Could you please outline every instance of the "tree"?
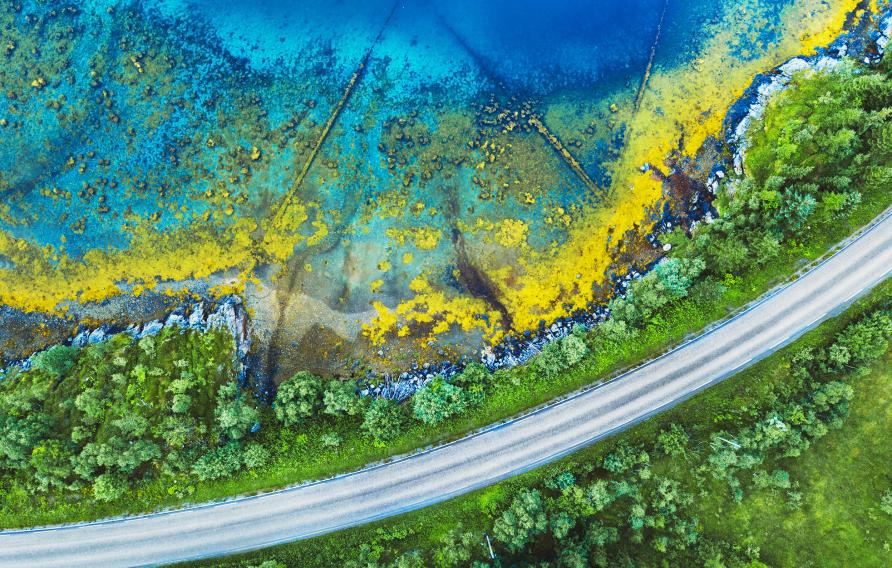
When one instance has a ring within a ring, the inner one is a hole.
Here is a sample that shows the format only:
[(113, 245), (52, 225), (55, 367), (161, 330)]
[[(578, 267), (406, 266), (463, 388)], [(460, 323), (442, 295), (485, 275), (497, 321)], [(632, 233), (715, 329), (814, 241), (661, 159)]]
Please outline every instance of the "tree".
[(54, 377), (60, 377), (68, 372), (73, 366), (77, 358), (78, 350), (73, 347), (62, 345), (56, 345), (48, 349), (35, 355), (32, 359), (32, 364), (33, 368), (44, 371)]
[(883, 492), (880, 502), (880, 509), (888, 515), (892, 516), (892, 490), (887, 489), (887, 490)]
[(489, 370), (485, 366), (478, 362), (471, 362), (460, 372), (451, 379), (451, 383), (461, 387), (465, 392), (469, 406), (478, 406), (484, 401), (485, 397), (486, 389), (491, 380), (492, 376)]
[(336, 432), (325, 432), (320, 438), (322, 445), (329, 448), (335, 448), (339, 447), (342, 441), (341, 436)]
[(432, 425), (437, 424), (453, 416), (464, 412), (468, 405), (463, 389), (444, 381), (441, 377), (437, 377), (425, 386), (418, 390), (413, 397), (413, 413), (415, 418), (426, 424)]
[(54, 487), (62, 487), (66, 485), (68, 479), (73, 472), (73, 467), (72, 463), (73, 455), (69, 446), (58, 440), (46, 440), (32, 449), (30, 463), (33, 469), (33, 479), (36, 483), (39, 490), (44, 491)]
[(588, 352), (588, 347), (585, 342), (584, 338), (579, 335), (574, 333), (564, 338), (560, 341), (561, 351), (566, 366), (570, 367), (580, 362)]
[(370, 404), (365, 412), (362, 427), (365, 431), (379, 442), (383, 442), (394, 438), (400, 434), (402, 430), (403, 420), (403, 415), (398, 405), (391, 400), (384, 398), (375, 398)]
[(279, 386), (273, 406), (276, 417), (285, 426), (293, 426), (313, 417), (322, 405), (322, 383), (321, 379), (305, 371), (300, 371)]
[(472, 556), (471, 550), (473, 546), (480, 544), (480, 538), (469, 532), (463, 532), (460, 524), (459, 526), (452, 529), (445, 535), (441, 539), (438, 547), (434, 554), (434, 565), (438, 568), (452, 568), (460, 566), (467, 566)]
[(23, 469), (28, 465), (33, 448), (51, 432), (53, 422), (50, 416), (41, 412), (34, 412), (20, 417), (9, 415), (4, 416), (0, 408), (0, 467), (11, 469)]
[(677, 457), (685, 454), (687, 444), (688, 444), (688, 436), (682, 427), (677, 424), (673, 423), (668, 430), (662, 430), (657, 437), (657, 447), (664, 453), (669, 456)]
[(94, 498), (100, 501), (107, 502), (114, 501), (122, 497), (129, 488), (126, 478), (120, 475), (109, 473), (98, 475), (94, 482), (92, 491)]
[(365, 400), (357, 395), (354, 381), (347, 381), (329, 380), (326, 383), (323, 393), (323, 412), (335, 416), (356, 416), (362, 413), (364, 406)]
[(247, 445), (242, 455), (242, 461), (246, 468), (251, 469), (259, 468), (267, 464), (270, 458), (270, 452), (265, 446), (259, 443), (253, 442)]
[(192, 467), (192, 471), (199, 479), (204, 480), (216, 479), (228, 476), (240, 469), (242, 462), (242, 457), (241, 446), (236, 442), (229, 443), (212, 449), (208, 451), (199, 458)]
[(217, 426), (221, 432), (231, 440), (240, 440), (259, 422), (260, 414), (250, 397), (242, 396), (237, 382), (231, 381), (220, 386), (217, 393), (217, 402), (214, 412)]
[(567, 368), (567, 365), (559, 343), (555, 341), (545, 344), (535, 359), (535, 366), (547, 377), (554, 377)]
[(496, 539), (504, 543), (513, 552), (520, 552), (531, 539), (544, 533), (548, 527), (548, 521), (541, 493), (537, 490), (523, 489), (514, 499), (509, 507), (496, 521), (493, 527), (493, 534)]

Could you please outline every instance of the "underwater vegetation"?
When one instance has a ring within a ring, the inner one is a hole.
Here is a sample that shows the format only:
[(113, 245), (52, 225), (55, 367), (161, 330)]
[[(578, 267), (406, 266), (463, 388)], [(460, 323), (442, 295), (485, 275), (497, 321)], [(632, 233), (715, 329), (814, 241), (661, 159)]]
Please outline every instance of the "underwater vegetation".
[(664, 214), (690, 224), (692, 193), (701, 190), (723, 150), (720, 142), (726, 113), (754, 79), (796, 54), (810, 54), (832, 42), (852, 22), (879, 12), (877, 2), (796, 0), (727, 0), (606, 2), (596, 9), (586, 2), (349, 2), (331, 6), (324, 2), (75, 2), (0, 0), (0, 302), (4, 323), (42, 316), (46, 321), (0, 341), (32, 344), (79, 323), (132, 319), (142, 305), (235, 293), (243, 296), (252, 314), (260, 371), (281, 378), (299, 369), (342, 371), (358, 358), (385, 369), (411, 361), (465, 354), (609, 298), (613, 278), (648, 266), (664, 252), (645, 238)]

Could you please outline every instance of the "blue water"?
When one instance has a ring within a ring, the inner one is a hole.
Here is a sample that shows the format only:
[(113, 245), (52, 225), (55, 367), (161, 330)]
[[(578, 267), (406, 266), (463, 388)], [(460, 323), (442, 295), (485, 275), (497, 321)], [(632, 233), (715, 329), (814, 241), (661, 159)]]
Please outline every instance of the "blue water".
[[(25, 111), (32, 116), (18, 138), (0, 148), (0, 164), (12, 186), (9, 209), (0, 226), (19, 237), (60, 247), (75, 257), (93, 248), (126, 247), (130, 225), (159, 215), (153, 225), (163, 232), (214, 209), (201, 199), (209, 183), (225, 182), (219, 157), (190, 149), (190, 167), (171, 161), (168, 150), (186, 138), (196, 141), (221, 126), (221, 107), (236, 114), (246, 95), (277, 93), (262, 103), (271, 124), (282, 121), (295, 112), (295, 101), (312, 98), (316, 104), (305, 117), (323, 124), (357, 64), (374, 44), (369, 73), (345, 114), (368, 118), (361, 102), (376, 97), (375, 111), (381, 119), (415, 110), (434, 128), (436, 111), (445, 107), (469, 108), (491, 92), (523, 98), (543, 99), (574, 91), (593, 101), (619, 88), (632, 93), (644, 70), (665, 0), (583, 1), (499, 0), (488, 2), (456, 1), (448, 2), (365, 0), (283, 2), (274, 0), (182, 1), (146, 2), (126, 13), (118, 3), (98, 0), (82, 2), (78, 24), (84, 32), (73, 37), (69, 85), (59, 86), (70, 102), (86, 101), (79, 122), (61, 122), (38, 101)], [(126, 57), (130, 50), (113, 48), (128, 33), (121, 28), (135, 23), (137, 30), (153, 35), (150, 50), (165, 50), (187, 62), (187, 70), (166, 74), (167, 90), (159, 87), (151, 97), (137, 97), (132, 86), (117, 81), (117, 69), (102, 85), (115, 101), (114, 114), (125, 119), (111, 124), (88, 83), (90, 63), (98, 57)], [(718, 0), (669, 2), (656, 63), (668, 65), (696, 47), (699, 29), (716, 15)], [(277, 156), (282, 165), (244, 189), (249, 203), (282, 193), (293, 177), (295, 157), (284, 147)], [(601, 164), (617, 141), (605, 139), (579, 149), (579, 157), (594, 178), (607, 185)], [(369, 165), (371, 176), (385, 177), (368, 135), (341, 134), (342, 144), (369, 148), (354, 158)], [(569, 174), (552, 195), (566, 206), (582, 198), (578, 181)], [(77, 168), (85, 162), (88, 173), (101, 170), (117, 187), (98, 189)], [(110, 160), (113, 167), (98, 168), (88, 157), (67, 168), (66, 161), (94, 152)], [(351, 199), (359, 201), (371, 197), (362, 193), (369, 180), (356, 178)], [(229, 132), (228, 141), (251, 144), (243, 132)], [(102, 195), (109, 210), (102, 214), (90, 205)], [(328, 206), (344, 207), (342, 191), (334, 200), (321, 196)], [(246, 207), (238, 214), (263, 215), (256, 208)], [(139, 138), (136, 144), (125, 135), (128, 127)], [(33, 9), (47, 11), (51, 6), (41, 4)], [(40, 195), (48, 187), (57, 195)]]

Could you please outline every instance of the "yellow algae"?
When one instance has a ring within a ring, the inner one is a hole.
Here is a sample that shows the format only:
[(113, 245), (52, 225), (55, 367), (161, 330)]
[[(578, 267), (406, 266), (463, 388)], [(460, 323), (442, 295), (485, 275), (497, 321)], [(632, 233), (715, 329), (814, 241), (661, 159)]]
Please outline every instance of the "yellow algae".
[(205, 226), (189, 226), (173, 232), (162, 233), (141, 229), (136, 231), (127, 250), (90, 250), (80, 259), (73, 259), (48, 247), (40, 248), (0, 231), (0, 253), (8, 258), (16, 267), (0, 269), (0, 302), (26, 311), (53, 312), (65, 301), (99, 301), (122, 292), (119, 283), (128, 282), (150, 287), (160, 280), (173, 281), (205, 278), (219, 271), (252, 263), (250, 240), (243, 237), (254, 227), (254, 222), (246, 219), (237, 222), (232, 228), (219, 230)]
[(415, 227), (407, 229), (388, 228), (385, 232), (385, 235), (403, 247), (407, 242), (411, 242), (416, 248), (426, 251), (432, 250), (436, 248), (442, 236), (442, 230), (430, 227)]
[[(306, 206), (296, 198), (292, 198), (288, 206), (280, 209), (278, 214), (264, 223), (265, 232), (261, 245), (261, 250), (272, 258), (283, 261), (289, 258), (293, 253), (294, 249), (305, 237), (297, 232), (299, 227), (310, 218)], [(317, 232), (322, 229), (317, 228)]]
[(503, 267), (489, 272), (504, 296), (503, 300), (518, 328), (533, 327), (541, 319), (553, 319), (565, 313), (565, 303), (584, 305), (593, 298), (593, 287), (603, 280), (605, 271), (613, 262), (608, 238), (619, 239), (629, 230), (649, 230), (648, 212), (654, 210), (662, 195), (662, 184), (658, 179), (639, 170), (645, 162), (661, 167), (668, 155), (677, 149), (684, 155), (692, 156), (710, 135), (718, 134), (727, 110), (742, 94), (754, 75), (771, 68), (800, 53), (810, 53), (817, 47), (828, 43), (841, 32), (847, 15), (857, 4), (857, 0), (847, 0), (831, 5), (797, 1), (782, 13), (780, 42), (759, 58), (742, 60), (733, 53), (733, 30), (719, 30), (703, 49), (700, 68), (658, 69), (652, 74), (639, 111), (635, 114), (631, 107), (615, 109), (627, 126), (626, 145), (621, 158), (611, 166), (614, 181), (608, 205), (586, 212), (570, 230), (570, 235), (557, 257), (540, 262), (522, 264), (523, 278), (517, 278), (517, 270)]
[(501, 315), (496, 311), (489, 308), (483, 300), (459, 296), (447, 297), (446, 293), (433, 288), (424, 276), (419, 276), (412, 280), (409, 288), (416, 294), (412, 299), (401, 303), (394, 309), (388, 308), (380, 302), (372, 302), (377, 314), (370, 323), (363, 328), (364, 335), (375, 345), (383, 343), (387, 336), (395, 330), (402, 337), (408, 334), (407, 330), (422, 325), (430, 326), (429, 340), (437, 335), (448, 331), (457, 325), (462, 331), (480, 330), (487, 339), (495, 341), (501, 337), (499, 326)]
[[(661, 181), (639, 170), (647, 162), (660, 169), (671, 152), (690, 157), (710, 135), (718, 134), (725, 112), (754, 76), (793, 56), (830, 42), (840, 31), (847, 13), (857, 5), (857, 0), (822, 1), (798, 0), (783, 10), (781, 22), (737, 17), (737, 6), (727, 8), (724, 29), (715, 29), (692, 64), (674, 69), (654, 68), (637, 112), (620, 94), (591, 104), (625, 129), (625, 146), (619, 158), (607, 166), (613, 180), (609, 200), (580, 209), (559, 209), (551, 198), (567, 169), (535, 166), (560, 162), (542, 138), (553, 117), (545, 108), (539, 134), (514, 121), (482, 131), (472, 111), (450, 111), (440, 115), (437, 130), (412, 129), (415, 147), (394, 177), (397, 189), (375, 193), (374, 203), (360, 206), (375, 221), (391, 217), (436, 225), (427, 218), (451, 211), (444, 201), (423, 202), (414, 191), (432, 179), (447, 180), (461, 171), (475, 177), (473, 191), (488, 204), (478, 210), (478, 218), (468, 231), (485, 231), (482, 241), (491, 251), (491, 243), (519, 249), (512, 265), (483, 268), (518, 329), (565, 314), (568, 304), (585, 305), (616, 258), (615, 244), (630, 230), (649, 230), (648, 212), (656, 209), (662, 197)], [(242, 272), (233, 283), (214, 286), (212, 293), (240, 293), (255, 262), (285, 262), (298, 246), (317, 247), (333, 235), (348, 247), (348, 236), (378, 233), (382, 226), (326, 224), (319, 205), (301, 202), (297, 191), (332, 123), (330, 119), (321, 138), (315, 132), (306, 149), (297, 151), (305, 169), (270, 219), (259, 222), (240, 218), (244, 183), (232, 175), (229, 184), (210, 182), (207, 197), (213, 211), (196, 210), (192, 215), (216, 225), (203, 228), (200, 221), (168, 234), (141, 226), (142, 220), (125, 219), (132, 237), (127, 250), (91, 251), (79, 259), (68, 257), (64, 248), (36, 247), (0, 232), (0, 252), (15, 268), (0, 269), (0, 302), (28, 310), (62, 310), (65, 301), (100, 300), (128, 290), (136, 296), (160, 282), (204, 278), (234, 267)], [(392, 333), (403, 338), (416, 329), (430, 337), (453, 329), (478, 330), (488, 338), (498, 339), (503, 316), (484, 300), (463, 296), (449, 287), (442, 291), (423, 279), (411, 283), (412, 297), (388, 306), (375, 301), (376, 316), (365, 332), (371, 343), (379, 343)], [(226, 172), (259, 178), (278, 143), (252, 135), (235, 138), (224, 130), (196, 134), (193, 140), (223, 154), (229, 149), (243, 161)], [(444, 244), (444, 230), (424, 226), (415, 228), (384, 228), (388, 238), (414, 252), (402, 252), (402, 264), (412, 264), (415, 250), (431, 251)], [(753, 39), (753, 29), (769, 26), (779, 29), (777, 42), (754, 49), (742, 59), (742, 47)], [(128, 77), (156, 73), (164, 58), (146, 57), (126, 62)], [(530, 217), (501, 220), (486, 207), (503, 205), (508, 200), (523, 204)], [(547, 223), (550, 242), (535, 249), (526, 244), (533, 224)], [(70, 168), (93, 170), (80, 155), (70, 157)], [(743, 0), (745, 9), (758, 12), (766, 5), (763, 0)], [(337, 163), (339, 156), (318, 156), (317, 164)], [(597, 137), (616, 135), (602, 124)], [(381, 278), (370, 282), (374, 293), (384, 285)], [(565, 152), (575, 152), (572, 138), (567, 136)], [(390, 261), (378, 263), (379, 271), (390, 271)], [(469, 203), (460, 195), (461, 216)], [(300, 192), (326, 191), (330, 188), (304, 188)], [(339, 174), (325, 170), (329, 182)], [(313, 266), (302, 258), (305, 271)], [(467, 223), (456, 220), (462, 231)]]
[(373, 345), (379, 345), (384, 342), (387, 334), (397, 325), (398, 319), (396, 312), (392, 310), (379, 301), (376, 301), (372, 304), (377, 314), (373, 319), (368, 326), (365, 326), (363, 332)]
[(328, 226), (324, 222), (317, 220), (310, 223), (316, 230), (314, 233), (307, 238), (307, 246), (314, 246), (322, 242), (329, 233)]
[(501, 245), (507, 247), (514, 247), (526, 242), (527, 235), (530, 227), (525, 222), (515, 219), (506, 219), (499, 222), (496, 227), (494, 237), (496, 242)]
[(412, 241), (417, 248), (421, 250), (433, 250), (437, 246), (442, 235), (442, 231), (440, 229), (436, 229), (429, 227), (422, 227), (418, 228), (412, 229)]

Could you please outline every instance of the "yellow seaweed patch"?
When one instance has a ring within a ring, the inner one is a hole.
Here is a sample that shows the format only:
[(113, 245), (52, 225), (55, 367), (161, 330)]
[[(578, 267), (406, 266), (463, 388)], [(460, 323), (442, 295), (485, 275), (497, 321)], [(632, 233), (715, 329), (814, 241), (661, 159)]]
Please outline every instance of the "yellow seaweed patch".
[(506, 247), (515, 247), (526, 242), (527, 235), (529, 230), (528, 224), (520, 220), (512, 219), (505, 219), (498, 223), (494, 235), (495, 241), (499, 244)]
[(429, 227), (414, 227), (407, 229), (402, 229), (390, 228), (385, 231), (386, 236), (394, 241), (401, 246), (404, 246), (407, 242), (411, 242), (416, 248), (426, 251), (432, 250), (436, 248), (442, 236), (442, 230)]
[(389, 308), (379, 301), (372, 302), (377, 314), (363, 332), (373, 345), (379, 345), (384, 342), (388, 334), (395, 330), (402, 337), (408, 334), (408, 328), (424, 325), (430, 329), (429, 339), (446, 332), (456, 325), (463, 331), (480, 330), (488, 340), (496, 341), (503, 336), (500, 329), (501, 315), (496, 311), (490, 310), (484, 301), (461, 296), (449, 297), (443, 292), (432, 288), (426, 278), (419, 276), (410, 283), (410, 288), (415, 294), (412, 299), (401, 303), (394, 309)]
[(251, 264), (252, 244), (246, 236), (254, 229), (254, 222), (244, 218), (229, 229), (220, 230), (200, 225), (191, 226), (169, 233), (160, 233), (144, 229), (136, 231), (127, 250), (91, 250), (77, 261), (48, 247), (41, 249), (0, 231), (0, 254), (7, 256), (16, 267), (0, 270), (0, 303), (13, 306), (28, 311), (54, 312), (64, 301), (98, 301), (119, 293), (126, 284), (152, 288), (158, 280), (183, 280), (207, 277), (222, 270)]

